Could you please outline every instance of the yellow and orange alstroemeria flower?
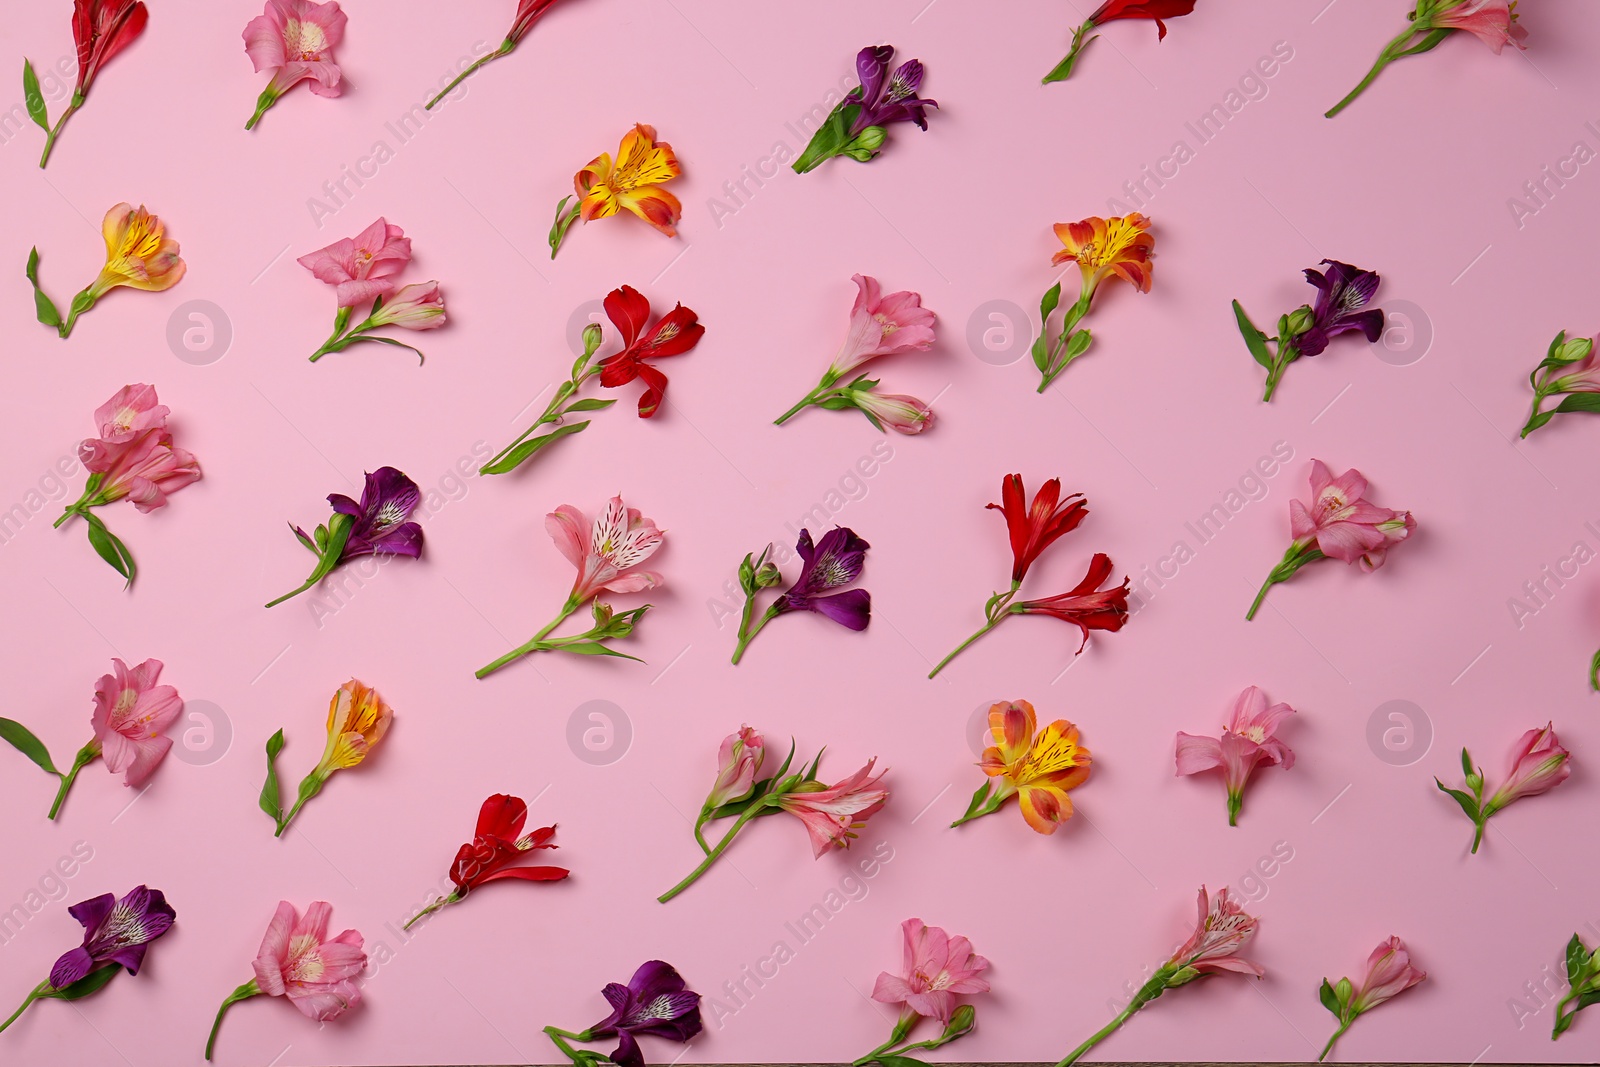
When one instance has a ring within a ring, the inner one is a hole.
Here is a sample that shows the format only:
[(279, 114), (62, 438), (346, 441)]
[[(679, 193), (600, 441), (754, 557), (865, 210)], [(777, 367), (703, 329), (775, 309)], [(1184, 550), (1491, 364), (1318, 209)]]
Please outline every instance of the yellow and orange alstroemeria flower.
[(136, 209), (125, 202), (112, 208), (104, 218), (102, 229), (107, 251), (106, 262), (99, 276), (86, 292), (95, 300), (111, 289), (122, 286), (151, 291), (162, 291), (176, 284), (185, 274), (186, 266), (180, 255), (178, 243), (166, 237), (164, 227), (159, 218), (141, 206)]
[(1125, 216), (1109, 218), (1090, 217), (1077, 222), (1054, 224), (1054, 232), (1065, 247), (1052, 258), (1053, 266), (1076, 260), (1082, 273), (1085, 293), (1090, 293), (1109, 273), (1123, 278), (1144, 293), (1151, 289), (1154, 236), (1147, 232), (1151, 222), (1136, 211)]
[(575, 175), (574, 185), (581, 202), (579, 208), (584, 221), (612, 216), (624, 208), (670, 237), (675, 235), (675, 224), (681, 216), (681, 205), (675, 195), (659, 187), (682, 173), (670, 144), (656, 141), (656, 131), (651, 125), (638, 124), (622, 138), (616, 160), (604, 152)]
[(386, 733), (393, 721), (393, 711), (376, 690), (353, 678), (338, 689), (331, 701), (327, 726), (328, 742), (317, 771), (328, 773), (360, 764)]
[(1035, 736), (1037, 722), (1034, 707), (1027, 701), (994, 704), (989, 711), (989, 726), (995, 743), (984, 751), (979, 767), (994, 780), (988, 803), (994, 807), (1011, 795), (1017, 795), (1023, 816), (1030, 827), (1041, 834), (1051, 834), (1074, 813), (1069, 793), (1089, 777), (1092, 759), (1089, 750), (1081, 745), (1078, 728), (1064, 720), (1056, 720)]

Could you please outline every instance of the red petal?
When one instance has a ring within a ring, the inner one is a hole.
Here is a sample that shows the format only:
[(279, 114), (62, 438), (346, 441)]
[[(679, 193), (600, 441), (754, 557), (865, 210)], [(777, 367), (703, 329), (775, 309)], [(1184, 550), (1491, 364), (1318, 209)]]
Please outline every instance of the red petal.
[(679, 304), (671, 312), (660, 319), (644, 341), (642, 355), (648, 358), (672, 356), (688, 351), (696, 345), (704, 333), (704, 327), (698, 323), (695, 312)]
[(621, 333), (625, 347), (632, 347), (642, 331), (649, 316), (650, 308), (649, 301), (631, 286), (623, 285), (606, 296), (602, 304), (611, 321)]
[(639, 402), (639, 418), (650, 418), (655, 414), (667, 388), (668, 380), (662, 372), (648, 364), (640, 363), (638, 367), (638, 375), (647, 387)]
[(535, 866), (531, 867), (515, 867), (503, 869), (492, 873), (480, 879), (478, 884), (505, 879), (514, 879), (532, 881), (555, 881), (567, 878), (570, 873), (567, 869), (551, 866)]
[(600, 385), (607, 388), (616, 388), (633, 380), (638, 376), (641, 365), (636, 353), (629, 351), (624, 351), (601, 361)]
[(496, 794), (487, 798), (481, 808), (474, 836), (512, 840), (520, 836), (527, 812), (527, 806), (521, 799), (504, 794)]

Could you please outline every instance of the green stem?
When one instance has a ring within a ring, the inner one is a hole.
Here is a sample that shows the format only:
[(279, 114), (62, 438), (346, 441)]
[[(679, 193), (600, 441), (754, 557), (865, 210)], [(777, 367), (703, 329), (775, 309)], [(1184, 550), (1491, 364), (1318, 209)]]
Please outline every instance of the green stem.
[(270, 608), (286, 601), (307, 591), (317, 584), (325, 575), (319, 566), (318, 572), (308, 579), (301, 585), (295, 589), (267, 603), (265, 607)]
[(487, 54), (475, 61), (466, 68), (432, 99), (425, 106), (425, 110), (431, 110), (463, 81), (483, 66), (493, 60), (510, 53), (515, 48), (515, 43), (508, 37), (496, 50)]
[(727, 833), (711, 851), (707, 853), (706, 858), (686, 877), (676, 885), (658, 898), (659, 902), (666, 903), (685, 890), (707, 871), (729, 846), (736, 835), (748, 822), (759, 814), (768, 805), (757, 803), (743, 812)]
[(535, 433), (540, 427), (557, 423), (564, 417), (565, 413), (561, 408), (566, 401), (574, 397), (589, 379), (601, 373), (601, 367), (584, 367), (561, 386), (538, 420), (480, 468), (479, 474), (486, 473), (501, 462), (515, 449)]
[(1077, 325), (1087, 313), (1095, 291), (1095, 286), (1084, 286), (1076, 302), (1065, 313), (1061, 330), (1056, 340), (1050, 347), (1047, 369), (1043, 372), (1041, 382), (1035, 392), (1043, 394), (1059, 375), (1063, 373), (1074, 357), (1068, 357), (1056, 365), (1057, 357), (1068, 347)]
[(1093, 22), (1085, 22), (1075, 30), (1068, 54), (1042, 80), (1042, 84), (1065, 80), (1070, 76), (1082, 49), (1088, 42), (1084, 39), (1086, 34), (1094, 28)]
[(1109, 1023), (1087, 1039), (1063, 1060), (1059, 1061), (1056, 1067), (1069, 1067), (1096, 1045), (1114, 1032), (1145, 1005), (1165, 991), (1166, 973), (1159, 970), (1140, 990), (1126, 1008)]
[(2, 1032), (15, 1022), (34, 1001), (41, 998), (50, 988), (49, 982), (45, 981), (30, 992), (22, 1003), (0, 1026), (0, 1032)]
[(1479, 820), (1475, 821), (1475, 833), (1470, 851), (1471, 854), (1476, 854), (1481, 844), (1486, 828), (1488, 814), (1486, 813)]
[(928, 675), (930, 679), (934, 677), (941, 671), (958, 655), (973, 643), (996, 627), (1000, 621), (1006, 617), (1009, 611), (1000, 611), (981, 628), (960, 644), (945, 657), (938, 664)]
[(1325, 114), (1325, 118), (1333, 118), (1357, 98), (1374, 80), (1381, 71), (1395, 58), (1398, 51), (1413, 38), (1417, 30), (1414, 22), (1386, 45), (1371, 69), (1358, 85), (1337, 104)]
[(735, 665), (739, 664), (748, 645), (766, 624), (779, 613), (775, 604), (767, 609), (752, 627), (750, 619), (754, 602), (754, 595), (746, 599), (738, 635), (738, 642), (731, 661)]
[(573, 595), (567, 601), (558, 615), (538, 632), (527, 642), (475, 672), (475, 676), (480, 680), (490, 674), (514, 661), (539, 650), (546, 637), (575, 611), (581, 602)]
[(402, 930), (406, 931), (425, 917), (463, 898), (453, 891), (450, 895), (440, 897), (425, 907), (403, 925)]
[(223, 1002), (219, 1008), (206, 1043), (204, 1057), (207, 1061), (211, 1060), (216, 1039), (225, 1014), (232, 1005), (240, 1001), (259, 995), (261, 991), (253, 979), (235, 989)]
[(1263, 402), (1271, 402), (1286, 368), (1298, 355), (1298, 349), (1294, 342), (1277, 339), (1277, 350), (1272, 368), (1270, 368), (1263, 396)]
[(99, 756), (101, 750), (97, 741), (90, 741), (79, 751), (69, 772), (62, 776), (62, 780), (56, 796), (47, 816), (48, 820), (55, 820), (80, 770)]
[(1271, 587), (1277, 583), (1277, 579), (1270, 574), (1268, 578), (1262, 585), (1246, 616), (1246, 621), (1251, 621), (1259, 609)]
[(1344, 1022), (1330, 1038), (1318, 1058), (1318, 1062), (1324, 1061), (1331, 1051), (1339, 1038), (1347, 1031), (1354, 1020)]
[(830, 383), (817, 386), (811, 391), (799, 402), (774, 421), (774, 425), (782, 425), (807, 407), (814, 405), (823, 399), (830, 393), (834, 391)]
[(1536, 419), (1542, 414), (1542, 405), (1549, 392), (1536, 389), (1529, 417), (1520, 433), (1520, 438), (1524, 439), (1537, 428), (1534, 424)]
[(46, 144), (43, 150), (39, 165), (41, 169), (45, 168), (59, 134), (67, 121), (83, 103), (83, 96), (79, 93), (75, 93), (67, 108), (59, 117), (53, 128), (48, 131)]

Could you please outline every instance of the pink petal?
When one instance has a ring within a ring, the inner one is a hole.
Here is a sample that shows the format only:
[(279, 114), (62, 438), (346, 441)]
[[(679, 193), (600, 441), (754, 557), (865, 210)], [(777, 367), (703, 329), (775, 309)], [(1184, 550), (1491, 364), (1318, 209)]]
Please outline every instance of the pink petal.
[(586, 557), (586, 549), (584, 533), (585, 522), (581, 513), (572, 505), (561, 505), (546, 516), (546, 530), (560, 552), (573, 566), (582, 568)]
[(1179, 731), (1176, 736), (1175, 758), (1177, 776), (1187, 776), (1223, 766), (1220, 742), (1216, 738), (1192, 735)]

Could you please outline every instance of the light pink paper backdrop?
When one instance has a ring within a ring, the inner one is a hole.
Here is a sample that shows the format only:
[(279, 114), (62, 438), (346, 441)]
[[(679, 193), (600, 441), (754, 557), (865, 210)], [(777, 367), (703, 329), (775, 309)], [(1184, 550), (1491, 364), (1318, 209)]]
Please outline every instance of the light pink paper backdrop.
[[(893, 0), (769, 7), (700, 1), (569, 0), (403, 143), (390, 125), (508, 23), (511, 3), (350, 2), (343, 100), (291, 93), (250, 136), (240, 128), (260, 87), (238, 40), (252, 2), (155, 3), (147, 36), (112, 63), (41, 174), (38, 130), (7, 126), (3, 151), (7, 418), (0, 422), (0, 505), (37, 510), (0, 550), (8, 714), (30, 723), (63, 761), (87, 738), (93, 685), (112, 657), (158, 657), (202, 720), (138, 801), (98, 765), (86, 770), (58, 825), (44, 822), (52, 784), (13, 752), (0, 752), (0, 907), (48, 903), (0, 944), (0, 1008), (9, 1009), (80, 935), (66, 904), (144, 881), (167, 891), (181, 918), (141, 975), (77, 1006), (41, 1003), (0, 1040), (6, 1063), (196, 1063), (216, 1003), (243, 979), (276, 901), (326, 899), (380, 959), (359, 1012), (322, 1030), (279, 1001), (236, 1007), (217, 1047), (221, 1065), (551, 1061), (543, 1024), (580, 1028), (605, 1014), (598, 988), (661, 956), (722, 1006), (686, 1055), (696, 1061), (847, 1060), (881, 1041), (891, 1017), (866, 999), (878, 970), (899, 966), (899, 920), (913, 915), (968, 935), (995, 966), (963, 1059), (1056, 1059), (1094, 1029), (1186, 932), (1201, 882), (1255, 899), (1264, 982), (1219, 978), (1165, 999), (1099, 1050), (1114, 1059), (1310, 1059), (1332, 1028), (1316, 984), (1357, 970), (1378, 939), (1400, 933), (1432, 977), (1342, 1039), (1347, 1059), (1592, 1060), (1599, 1017), (1551, 1045), (1549, 1009), (1527, 995), (1573, 931), (1599, 921), (1593, 820), (1600, 733), (1583, 666), (1600, 637), (1600, 580), (1583, 567), (1518, 626), (1507, 600), (1599, 535), (1593, 462), (1600, 420), (1572, 416), (1517, 445), (1530, 368), (1558, 328), (1592, 334), (1598, 175), (1586, 165), (1519, 227), (1507, 199), (1599, 133), (1594, 12), (1576, 0), (1526, 5), (1531, 51), (1497, 58), (1468, 38), (1396, 66), (1337, 122), (1321, 119), (1401, 24), (1404, 2), (1207, 3), (1159, 45), (1149, 24), (1111, 25), (1066, 86), (1040, 87), (1084, 4)], [(797, 823), (764, 819), (700, 885), (666, 908), (653, 900), (696, 862), (688, 821), (709, 784), (717, 740), (744, 721), (825, 758), (826, 778), (879, 756), (895, 795), (850, 854), (814, 862)], [(457, 479), (522, 428), (521, 411), (566, 372), (569, 324), (619, 283), (699, 311), (707, 338), (672, 365), (669, 403), (652, 423), (631, 417), (634, 394), (516, 477)], [(630, 645), (649, 665), (543, 657), (477, 683), (470, 671), (531, 634), (561, 601), (571, 577), (541, 526), (560, 502), (591, 511), (618, 490), (669, 531), (656, 606)], [(1039, 567), (1028, 588), (1055, 593), (1100, 549), (1131, 575), (1167, 568), (1127, 629), (1070, 660), (1074, 634), (1049, 620), (1014, 620), (929, 683), (928, 666), (970, 631), (1009, 563), (1000, 519), (982, 510), (1009, 470), (1087, 492), (1093, 515)], [(105, 509), (142, 568), (131, 596), (73, 528), (51, 531), (64, 490), (30, 497), (118, 385), (153, 381), (206, 476), (156, 516)], [(1159, 253), (1151, 296), (1111, 286), (1094, 310), (1095, 348), (1042, 397), (994, 300), (1031, 309), (1052, 279), (1050, 223), (1096, 214), (1182, 139), (1195, 153), (1148, 201)], [(732, 623), (714, 608), (737, 562), (819, 506), (869, 539), (875, 622), (859, 637), (816, 617), (782, 619), (731, 668)], [(891, 387), (938, 399), (939, 425), (922, 439), (884, 438), (855, 415), (809, 411), (780, 431), (769, 420), (810, 387), (840, 340), (857, 270), (921, 292), (942, 323), (936, 349), (881, 365)], [(417, 253), (407, 278), (443, 280), (452, 324), (421, 338), (428, 364), (370, 345), (308, 365), (332, 314), (332, 295), (293, 260), (384, 215), (405, 228)], [(979, 776), (968, 740), (976, 708), (1016, 697), (1078, 723), (1097, 760), (1076, 820), (1050, 839), (1029, 832), (1014, 811), (950, 832)], [(388, 463), (434, 492), (424, 562), (394, 562), (320, 618), (308, 596), (267, 613), (259, 605), (302, 580), (309, 561), (283, 524), (323, 521), (325, 496)], [(1421, 529), (1376, 576), (1326, 563), (1277, 588), (1255, 624), (1242, 611), (1287, 542), (1286, 509), (1313, 457), (1366, 472), (1380, 503), (1414, 510)], [(839, 160), (804, 178), (765, 163), (875, 40), (927, 63), (932, 131), (901, 127), (872, 166)], [(1228, 314), (1235, 295), (1265, 324), (1311, 295), (1297, 272), (1327, 255), (1379, 270), (1394, 330), (1379, 348), (1346, 338), (1292, 369), (1271, 408)], [(684, 161), (682, 238), (671, 242), (631, 219), (577, 228), (553, 264), (543, 236), (572, 172), (638, 121), (654, 123)], [(45, 285), (64, 302), (99, 268), (99, 217), (121, 199), (149, 204), (182, 244), (190, 275), (172, 293), (114, 293), (63, 343), (35, 323), (21, 265), (37, 243)], [(485, 794), (529, 797), (534, 820), (558, 822), (567, 884), (494, 887), (399, 939), (395, 928), (437, 889)], [(316, 760), (328, 695), (352, 673), (382, 689), (399, 718), (372, 763), (335, 779), (281, 842), (256, 807), (265, 737), (284, 726), (286, 789)], [(1219, 782), (1172, 777), (1173, 732), (1214, 732), (1234, 694), (1252, 682), (1301, 710), (1285, 734), (1300, 763), (1258, 775), (1238, 829), (1226, 828)], [(1470, 825), (1433, 787), (1465, 744), (1497, 776), (1518, 733), (1551, 717), (1576, 756), (1570, 784), (1497, 818), (1482, 854), (1467, 858)], [(69, 56), (68, 3), (54, 0), (11, 13), (4, 64)], [(221, 308), (234, 336), (219, 362), (185, 363), (165, 339), (193, 299)], [(1432, 744), (1382, 760), (1368, 721), (1387, 700), (1413, 701)], [(581, 760), (588, 701), (611, 702), (614, 763)], [(1186, 526), (1242, 485), (1256, 494), (1203, 546)], [(794, 957), (737, 1002), (726, 991), (784, 941)], [(1187, 126), (1238, 89), (1244, 106), (1204, 145)], [(318, 226), (309, 203), (348, 169), (367, 174), (336, 207)], [(785, 923), (843, 900), (820, 934), (803, 945)], [(63, 886), (49, 870), (76, 846), (93, 854)], [(1248, 476), (1275, 448), (1293, 458), (1261, 483)], [(869, 881), (849, 874), (874, 848), (891, 857)], [(1277, 47), (1273, 77), (1246, 78)]]

